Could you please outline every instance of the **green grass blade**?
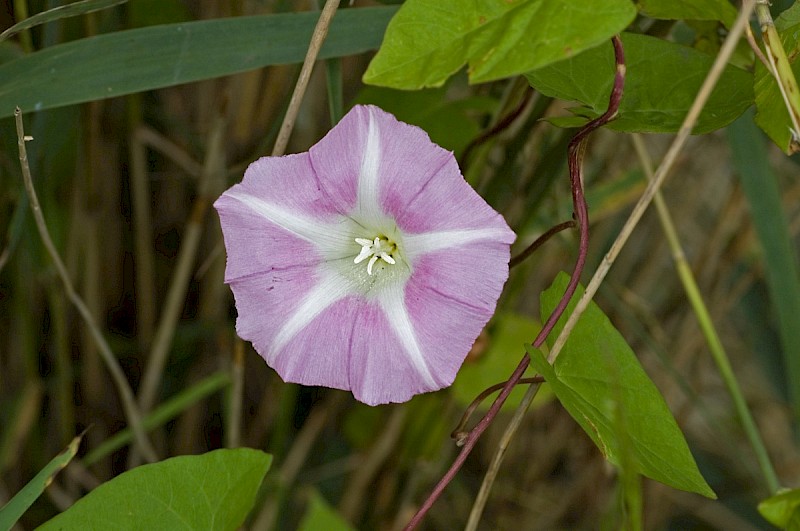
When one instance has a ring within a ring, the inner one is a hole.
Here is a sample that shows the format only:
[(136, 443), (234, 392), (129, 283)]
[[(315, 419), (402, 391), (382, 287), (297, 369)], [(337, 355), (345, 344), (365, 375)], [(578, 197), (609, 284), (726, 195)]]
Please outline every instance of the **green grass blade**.
[(798, 264), (781, 201), (781, 193), (776, 176), (772, 171), (768, 160), (764, 137), (753, 121), (752, 112), (748, 112), (728, 128), (728, 136), (734, 163), (745, 195), (749, 204), (754, 227), (763, 250), (763, 261), (770, 298), (777, 314), (789, 395), (793, 405), (795, 418), (800, 418), (800, 336), (797, 332), (797, 319), (800, 314), (800, 282), (798, 278)]
[[(654, 196), (654, 201), (662, 228), (670, 248), (674, 263), (688, 300), (695, 314), (708, 346), (709, 351), (730, 394), (741, 423), (755, 454), (768, 488), (770, 492), (777, 492), (780, 487), (779, 481), (757, 426), (749, 409), (727, 353), (724, 347), (687, 260), (669, 209), (660, 192)], [(644, 146), (637, 134), (633, 136), (634, 145), (649, 179), (653, 179), (653, 172)]]
[[(149, 431), (167, 422), (205, 397), (230, 384), (230, 378), (228, 372), (217, 372), (176, 395), (164, 403), (143, 419), (143, 426), (145, 430)], [(130, 428), (126, 428), (108, 439), (86, 455), (82, 461), (84, 465), (89, 466), (132, 441), (132, 432)]]
[[(307, 12), (218, 19), (156, 26), (105, 34), (50, 47), (0, 66), (0, 118), (12, 115), (16, 105), (24, 111), (33, 111), (96, 100), (228, 75), (271, 65), (302, 62), (319, 13)], [(328, 36), (320, 52), (320, 59), (352, 55), (379, 48), (388, 21), (396, 11), (396, 7), (343, 9), (333, 20)]]
[(332, 125), (336, 124), (340, 121), (344, 114), (343, 91), (342, 62), (340, 58), (332, 58), (325, 61), (326, 69), (326, 82), (330, 116)]
[(76, 16), (105, 9), (127, 2), (127, 0), (82, 0), (71, 4), (65, 5), (41, 12), (23, 20), (0, 33), (0, 42), (17, 33), (45, 23), (52, 22), (64, 18)]
[(59, 472), (73, 459), (77, 452), (83, 435), (79, 435), (72, 440), (66, 449), (54, 458), (4, 506), (0, 510), (0, 530), (5, 531), (11, 528), (27, 510), (39, 497), (47, 486), (51, 483), (55, 475)]

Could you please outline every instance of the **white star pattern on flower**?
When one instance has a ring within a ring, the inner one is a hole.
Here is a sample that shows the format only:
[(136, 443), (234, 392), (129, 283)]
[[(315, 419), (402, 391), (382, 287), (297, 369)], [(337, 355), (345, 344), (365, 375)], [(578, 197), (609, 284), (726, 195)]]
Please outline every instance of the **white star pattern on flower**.
[(248, 168), (243, 182), (229, 189), (215, 204), (220, 214), (228, 255), (226, 280), (235, 294), (238, 313), (237, 330), (286, 381), (352, 390), (356, 398), (369, 404), (407, 401), (412, 395), (449, 386), (474, 340), (491, 315), (507, 275), (508, 247), (515, 237), (505, 223), (463, 180), (452, 155), (431, 143), (424, 131), (400, 122), (376, 107), (357, 106), (333, 130), (307, 153), (259, 159)]

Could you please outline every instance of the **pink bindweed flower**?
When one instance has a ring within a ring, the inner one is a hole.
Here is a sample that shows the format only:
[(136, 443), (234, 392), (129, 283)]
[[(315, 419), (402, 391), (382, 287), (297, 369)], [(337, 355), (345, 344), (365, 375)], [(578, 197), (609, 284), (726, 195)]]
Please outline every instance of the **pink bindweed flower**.
[(234, 293), (238, 315), (236, 329), (285, 381), (351, 390), (357, 399), (371, 405), (409, 400), (413, 395), (449, 387), (477, 335), (491, 316), (508, 273), (509, 247), (516, 237), (504, 221), (464, 180), (452, 154), (431, 142), (424, 130), (401, 122), (375, 106), (357, 106), (307, 153), (262, 158), (250, 165), (241, 184), (234, 185), (216, 201), (228, 255), (225, 280)]

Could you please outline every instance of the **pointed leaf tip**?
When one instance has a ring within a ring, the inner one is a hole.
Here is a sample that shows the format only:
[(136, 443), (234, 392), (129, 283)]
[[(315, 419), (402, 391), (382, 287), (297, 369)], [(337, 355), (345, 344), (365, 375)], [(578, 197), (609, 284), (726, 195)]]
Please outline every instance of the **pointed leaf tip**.
[[(531, 363), (544, 377), (569, 413), (582, 427), (611, 462), (619, 465), (623, 457), (641, 474), (678, 489), (697, 493), (713, 499), (717, 497), (700, 473), (683, 435), (661, 394), (644, 371), (630, 347), (597, 305), (591, 303), (576, 325), (552, 368), (539, 350), (529, 349)], [(541, 296), (542, 316), (551, 314), (565, 290), (570, 277), (562, 272)], [(568, 308), (548, 338), (548, 344), (552, 345), (583, 292), (583, 288), (579, 287)], [(620, 451), (630, 451), (632, 455), (621, 456)]]

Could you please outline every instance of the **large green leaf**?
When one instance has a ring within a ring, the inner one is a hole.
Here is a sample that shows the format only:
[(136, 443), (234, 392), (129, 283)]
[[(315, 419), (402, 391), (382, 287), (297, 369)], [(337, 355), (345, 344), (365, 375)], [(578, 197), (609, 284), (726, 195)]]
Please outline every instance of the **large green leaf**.
[[(788, 154), (793, 153), (790, 149), (792, 122), (783, 97), (775, 79), (760, 61), (756, 61), (754, 89), (757, 112), (755, 120), (759, 127), (765, 131), (773, 142)], [(775, 20), (775, 27), (779, 34), (788, 59), (791, 64), (795, 78), (800, 78), (800, 61), (796, 61), (800, 53), (800, 3), (796, 3), (782, 14)]]
[(800, 489), (793, 489), (784, 491), (763, 501), (758, 505), (758, 509), (762, 516), (771, 523), (783, 529), (794, 530), (800, 529)]
[(271, 463), (272, 457), (258, 450), (242, 448), (217, 450), (202, 455), (177, 457), (135, 468), (101, 485), (78, 501), (70, 508), (41, 526), (39, 530), (80, 529), (144, 530), (149, 529), (192, 530), (235, 530), (241, 525), (252, 507), (259, 487)]
[(579, 2), (560, 2), (546, 0), (407, 0), (390, 23), (383, 44), (363, 77), (366, 83), (404, 89), (414, 89), (439, 86), (467, 63), (471, 82), (484, 82), (519, 74), (571, 56), (604, 41), (625, 28), (635, 18), (636, 10), (629, 0), (583, 0)]
[(54, 458), (6, 504), (0, 508), (0, 530), (10, 530), (16, 522), (39, 497), (57, 474), (72, 460), (77, 453), (82, 437), (78, 436), (73, 439), (66, 449)]
[(727, 27), (731, 27), (737, 15), (736, 9), (726, 0), (638, 0), (637, 4), (642, 12), (651, 18), (678, 20), (715, 20), (722, 21)]
[[(678, 489), (695, 492), (711, 498), (717, 497), (701, 475), (681, 431), (669, 410), (662, 396), (645, 372), (627, 343), (599, 308), (592, 302), (576, 325), (554, 365), (550, 365), (539, 350), (529, 349), (532, 366), (543, 375), (565, 408), (593, 440), (605, 457), (615, 464), (625, 461), (641, 474)], [(569, 277), (562, 272), (541, 297), (542, 316), (551, 314), (565, 290)], [(583, 291), (580, 287), (549, 338), (551, 346)]]
[[(47, 48), (0, 66), (0, 118), (12, 115), (16, 105), (24, 111), (39, 110), (175, 85), (237, 73), (269, 65), (301, 62), (306, 54), (310, 37), (319, 15), (311, 12), (220, 19), (156, 26), (105, 34)], [(377, 48), (391, 16), (397, 11), (396, 7), (344, 9), (334, 17), (328, 36), (320, 52), (320, 59), (356, 54)]]
[[(608, 125), (612, 129), (629, 132), (674, 132), (678, 130), (713, 62), (712, 57), (690, 48), (649, 36), (627, 33), (622, 35), (627, 66), (624, 93), (617, 119)], [(547, 96), (578, 102), (583, 105), (572, 110), (581, 117), (554, 123), (561, 125), (579, 126), (606, 111), (615, 73), (613, 51), (610, 43), (589, 50), (573, 58), (530, 72), (526, 76), (532, 86)], [(727, 66), (703, 110), (693, 131), (696, 134), (703, 134), (725, 126), (742, 114), (753, 102), (752, 74), (735, 67)]]

